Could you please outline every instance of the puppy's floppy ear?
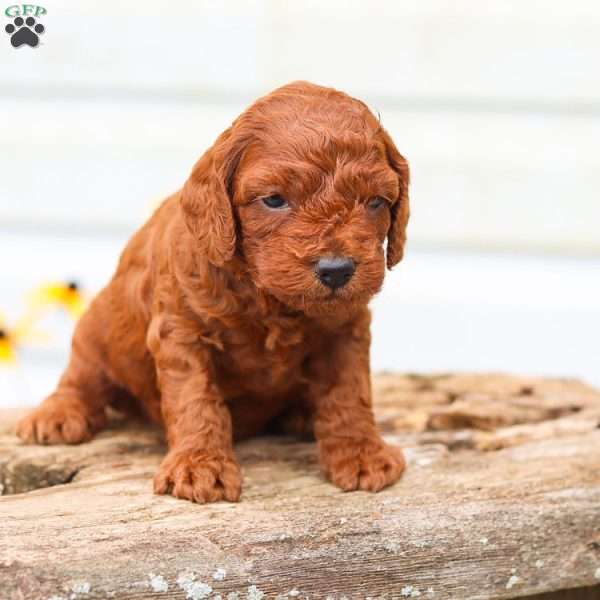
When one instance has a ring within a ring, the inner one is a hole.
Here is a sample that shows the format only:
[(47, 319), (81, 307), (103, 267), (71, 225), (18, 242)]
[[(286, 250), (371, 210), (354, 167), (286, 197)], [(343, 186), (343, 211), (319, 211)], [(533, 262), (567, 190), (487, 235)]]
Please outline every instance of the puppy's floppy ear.
[(398, 175), (399, 183), (399, 193), (395, 203), (391, 206), (391, 223), (388, 233), (387, 256), (387, 267), (390, 269), (402, 260), (406, 238), (406, 229), (410, 213), (408, 189), (409, 183), (409, 167), (407, 162), (397, 149), (388, 133), (384, 129), (380, 129), (380, 134), (383, 140), (388, 161), (390, 165)]
[(240, 157), (234, 154), (231, 139), (231, 130), (227, 129), (195, 165), (190, 176), (184, 185), (181, 195), (181, 205), (186, 225), (199, 244), (200, 249), (215, 266), (222, 266), (233, 257), (236, 245), (236, 230), (231, 201), (231, 180)]

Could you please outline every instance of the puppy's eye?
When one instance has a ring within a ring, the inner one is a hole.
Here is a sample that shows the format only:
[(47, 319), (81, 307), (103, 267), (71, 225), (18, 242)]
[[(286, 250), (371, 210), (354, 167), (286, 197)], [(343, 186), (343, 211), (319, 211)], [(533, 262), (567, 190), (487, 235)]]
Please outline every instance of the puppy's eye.
[(273, 195), (262, 199), (263, 204), (265, 204), (268, 208), (275, 209), (280, 209), (287, 208), (288, 204), (286, 200), (282, 197), (278, 195)]
[(375, 211), (385, 206), (387, 203), (386, 199), (380, 196), (377, 196), (369, 201), (368, 204), (368, 208), (373, 211)]

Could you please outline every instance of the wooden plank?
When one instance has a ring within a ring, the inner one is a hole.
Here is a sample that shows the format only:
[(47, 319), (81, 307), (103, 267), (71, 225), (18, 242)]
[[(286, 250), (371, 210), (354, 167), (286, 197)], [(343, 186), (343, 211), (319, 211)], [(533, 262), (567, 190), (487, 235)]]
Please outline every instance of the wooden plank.
[[(520, 114), (425, 114), (372, 104), (412, 165), (413, 216), (409, 231), (411, 244), (429, 247), (441, 246), (543, 250), (578, 253), (600, 252), (596, 223), (600, 221), (600, 208), (596, 192), (600, 187), (600, 154), (595, 151), (600, 134), (600, 120), (564, 115), (549, 116)], [(10, 115), (3, 130), (0, 152), (3, 156), (3, 192), (10, 201), (0, 204), (0, 225), (5, 231), (50, 230), (108, 234), (128, 232), (139, 225), (162, 198), (182, 186), (194, 162), (243, 109), (243, 104), (110, 102), (55, 102), (26, 100), (1, 102), (0, 109)], [(562, 142), (556, 145), (558, 131)]]
[[(549, 373), (582, 377), (592, 384), (600, 385), (600, 347), (595, 341), (600, 338), (600, 279), (600, 260), (570, 260), (548, 257), (542, 259), (511, 255), (481, 255), (444, 252), (427, 253), (412, 250), (412, 245), (404, 262), (388, 274), (382, 291), (372, 302), (373, 311), (371, 362), (374, 372), (386, 369), (477, 371), (493, 369), (520, 373)], [(87, 235), (47, 234), (32, 232), (28, 235), (0, 234), (0, 256), (15, 256), (18, 260), (3, 262), (0, 286), (0, 313), (12, 324), (22, 315), (28, 293), (44, 282), (77, 279), (91, 294), (101, 289), (111, 276), (126, 239)], [(21, 350), (17, 368), (0, 368), (0, 407), (35, 405), (53, 390), (68, 359), (73, 323), (66, 314), (52, 314), (36, 326), (48, 339), (40, 344), (28, 343)]]
[(306, 78), (363, 93), (371, 89), (376, 96), (412, 100), (422, 105), (435, 98), (453, 104), (475, 99), (518, 106), (561, 107), (563, 111), (580, 106), (598, 110), (600, 82), (596, 75), (600, 54), (597, 42), (600, 31), (599, 7), (593, 0), (578, 0), (567, 4), (558, 0), (510, 0), (493, 4), (470, 0), (460, 3), (426, 0), (405, 2), (381, 1), (373, 3), (334, 1), (289, 3), (264, 1), (216, 3), (180, 0), (176, 13), (159, 0), (115, 6), (89, 1), (76, 3), (48, 2), (42, 45), (34, 52), (22, 52), (7, 48), (0, 66), (0, 90), (10, 93), (29, 90), (84, 93), (91, 88), (100, 93), (107, 88), (145, 96), (160, 93), (196, 94), (205, 90), (246, 96), (293, 78)]
[(259, 73), (258, 40), (263, 2), (234, 1), (226, 4), (184, 0), (177, 6), (177, 14), (167, 5), (156, 0), (149, 0), (143, 8), (129, 2), (117, 7), (113, 4), (103, 4), (92, 1), (70, 3), (58, 0), (46, 3), (47, 14), (40, 19), (46, 29), (35, 52), (20, 52), (6, 47), (0, 67), (3, 92), (13, 95), (33, 88), (41, 96), (48, 87), (59, 95), (70, 89), (76, 90), (115, 88), (133, 91), (143, 97), (151, 96), (153, 91), (184, 88), (192, 92), (216, 86), (225, 92), (251, 86)]
[[(378, 494), (341, 493), (319, 476), (314, 444), (281, 439), (256, 439), (237, 446), (246, 481), (242, 503), (200, 506), (151, 494), (151, 478), (163, 452), (161, 433), (139, 425), (116, 422), (90, 444), (74, 447), (22, 447), (8, 432), (16, 414), (0, 414), (0, 472), (5, 492), (36, 490), (0, 498), (0, 588), (7, 599), (90, 598), (227, 598), (309, 598), (434, 598), (438, 600), (515, 598), (540, 593), (599, 585), (600, 579), (600, 393), (576, 381), (528, 379), (496, 375), (464, 376), (384, 376), (375, 381), (377, 416), (389, 440), (404, 445), (411, 465), (400, 483)], [(528, 434), (506, 435), (507, 429), (528, 426)], [(484, 421), (479, 415), (484, 402), (490, 405)], [(63, 479), (64, 485), (40, 487)], [(441, 422), (434, 417), (442, 412), (447, 418)]]
[(593, 587), (589, 587), (563, 591), (559, 592), (552, 592), (545, 594), (531, 596), (527, 596), (527, 600), (598, 600), (599, 594), (599, 589), (595, 586)]
[(356, 90), (367, 90), (393, 98), (412, 97), (427, 104), (427, 99), (453, 100), (485, 99), (519, 107), (526, 100), (538, 101), (538, 108), (556, 103), (573, 108), (582, 100), (588, 99), (596, 110), (600, 92), (600, 81), (594, 77), (599, 51), (596, 41), (600, 25), (598, 4), (588, 0), (579, 0), (568, 5), (557, 0), (541, 3), (535, 0), (486, 3), (473, 0), (457, 3), (433, 0), (402, 2), (350, 3), (340, 0), (324, 3), (312, 1), (299, 3), (273, 3), (277, 10), (272, 31), (275, 47), (285, 49), (285, 61), (277, 53), (270, 62), (279, 82), (291, 72), (323, 82), (334, 74), (337, 84)]

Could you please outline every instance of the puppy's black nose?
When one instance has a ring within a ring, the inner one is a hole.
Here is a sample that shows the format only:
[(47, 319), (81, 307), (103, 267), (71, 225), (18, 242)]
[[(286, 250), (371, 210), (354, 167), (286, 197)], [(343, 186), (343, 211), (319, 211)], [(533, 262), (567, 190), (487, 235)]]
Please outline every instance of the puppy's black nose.
[(352, 259), (345, 257), (335, 257), (333, 258), (321, 258), (316, 265), (316, 273), (320, 281), (325, 285), (333, 290), (344, 286), (352, 277), (355, 271), (355, 264)]

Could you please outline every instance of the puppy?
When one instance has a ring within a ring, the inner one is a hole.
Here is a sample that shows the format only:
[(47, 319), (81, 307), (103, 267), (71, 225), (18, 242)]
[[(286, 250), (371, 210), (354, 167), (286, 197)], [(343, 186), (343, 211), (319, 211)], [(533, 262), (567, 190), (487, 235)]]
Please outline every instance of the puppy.
[(197, 162), (182, 190), (168, 198), (126, 246), (111, 282), (99, 293), (76, 327), (70, 361), (54, 393), (18, 425), (18, 434), (25, 442), (46, 444), (83, 443), (105, 425), (108, 404), (121, 409), (136, 402), (149, 418), (165, 426), (169, 449), (154, 479), (154, 492), (200, 502), (240, 499), (243, 478), (233, 450), (233, 440), (275, 429), (298, 432), (314, 431), (324, 474), (341, 489), (377, 491), (399, 479), (405, 465), (401, 451), (385, 444), (378, 433), (372, 410), (369, 360), (370, 328), (369, 300), (381, 289), (386, 269), (401, 261), (409, 212), (407, 163), (365, 104), (338, 91), (298, 81), (275, 90), (249, 107)]

